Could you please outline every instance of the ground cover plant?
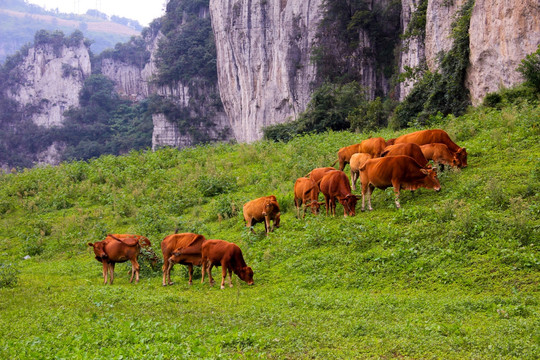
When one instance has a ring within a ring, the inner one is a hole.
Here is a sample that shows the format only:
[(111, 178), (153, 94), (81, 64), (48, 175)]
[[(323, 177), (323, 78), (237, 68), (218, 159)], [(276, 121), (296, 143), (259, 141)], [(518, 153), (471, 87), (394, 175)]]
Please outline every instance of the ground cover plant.
[[(374, 210), (349, 218), (306, 215), (304, 220), (297, 219), (293, 201), (293, 182), (315, 167), (327, 166), (336, 160), (337, 149), (371, 136), (394, 137), (417, 129), (366, 133), (335, 132), (298, 136), (286, 143), (262, 141), (251, 144), (217, 144), (181, 150), (134, 151), (124, 156), (105, 156), (86, 162), (73, 162), (0, 176), (0, 358), (141, 359), (227, 358), (326, 359), (376, 358), (431, 359), (537, 359), (540, 355), (540, 260), (538, 250), (540, 222), (540, 108), (535, 105), (479, 107), (458, 118), (447, 117), (436, 123), (469, 152), (469, 166), (461, 171), (448, 170), (439, 175), (442, 192), (420, 189), (414, 195), (403, 190), (400, 210), (395, 210), (392, 191), (375, 190), (372, 198)], [(187, 270), (178, 264), (173, 271), (174, 286), (161, 287), (161, 271), (154, 271), (143, 258), (140, 284), (129, 284), (128, 265), (117, 267), (114, 286), (102, 285), (101, 266), (86, 243), (103, 239), (107, 233), (133, 233), (148, 236), (159, 255), (159, 242), (177, 229), (238, 243), (254, 273), (255, 286), (248, 286), (235, 276), (233, 288), (222, 289), (199, 283), (200, 273), (197, 268), (193, 286), (187, 284)], [(263, 224), (255, 225), (255, 235), (243, 226), (242, 205), (250, 199), (274, 193), (282, 208), (281, 227), (265, 237)]]

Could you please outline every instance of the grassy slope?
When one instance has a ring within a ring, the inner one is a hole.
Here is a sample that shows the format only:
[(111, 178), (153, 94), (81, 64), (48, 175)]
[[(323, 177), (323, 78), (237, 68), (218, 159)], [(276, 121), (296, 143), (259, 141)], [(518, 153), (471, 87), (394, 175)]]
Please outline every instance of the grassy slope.
[[(129, 154), (123, 157), (106, 156), (88, 163), (72, 163), (53, 168), (36, 169), (0, 178), (0, 265), (11, 264), (20, 271), (17, 286), (0, 288), (0, 358), (192, 358), (475, 358), (479, 359), (508, 358), (531, 359), (540, 357), (540, 317), (538, 236), (540, 223), (540, 111), (539, 107), (498, 111), (479, 110), (441, 125), (469, 152), (469, 167), (460, 172), (450, 171), (439, 175), (443, 189), (439, 194), (422, 188), (414, 195), (402, 191), (402, 211), (394, 209), (392, 189), (374, 191), (373, 212), (357, 214), (356, 218), (306, 216), (304, 222), (295, 218), (292, 190), (294, 180), (311, 169), (332, 163), (338, 148), (364, 139), (367, 134), (333, 133), (301, 137), (287, 144), (264, 142)], [(102, 286), (101, 269), (85, 243), (101, 239), (108, 232), (131, 232), (148, 236), (158, 250), (161, 238), (173, 232), (177, 225), (181, 231), (192, 231), (238, 243), (255, 272), (255, 286), (249, 287), (234, 277), (235, 288), (222, 290), (197, 283), (189, 288), (184, 267), (174, 268), (175, 286), (162, 288), (160, 272), (153, 272), (146, 266), (139, 285), (128, 284), (127, 267), (118, 266), (115, 285)], [(282, 227), (266, 238), (259, 223), (253, 235), (244, 228), (240, 207), (246, 200), (274, 193), (282, 206)], [(386, 130), (372, 135), (390, 138), (399, 135)], [(37, 254), (27, 261), (21, 258), (28, 253)]]

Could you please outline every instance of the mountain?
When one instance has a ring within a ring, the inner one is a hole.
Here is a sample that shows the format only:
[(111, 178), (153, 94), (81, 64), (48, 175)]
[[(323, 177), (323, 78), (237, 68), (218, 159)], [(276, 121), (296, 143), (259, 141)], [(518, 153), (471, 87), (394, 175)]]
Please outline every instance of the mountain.
[(92, 40), (91, 50), (95, 53), (99, 53), (105, 49), (113, 47), (117, 42), (126, 42), (133, 36), (139, 35), (142, 27), (137, 21), (116, 16), (110, 17), (96, 10), (88, 10), (85, 15), (66, 14), (53, 11), (47, 11), (37, 5), (29, 4), (22, 0), (7, 0), (0, 2), (0, 63), (5, 61), (6, 57), (13, 54), (25, 44), (33, 41), (35, 32), (43, 29), (51, 31), (59, 30), (68, 34), (79, 28), (87, 38)]

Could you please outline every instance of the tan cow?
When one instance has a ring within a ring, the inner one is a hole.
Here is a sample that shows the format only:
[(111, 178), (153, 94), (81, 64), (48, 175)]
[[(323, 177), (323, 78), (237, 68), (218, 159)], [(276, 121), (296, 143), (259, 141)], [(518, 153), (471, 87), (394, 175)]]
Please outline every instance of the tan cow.
[(356, 153), (351, 157), (350, 162), (350, 166), (351, 182), (352, 190), (356, 190), (356, 181), (358, 180), (359, 176), (359, 169), (363, 166), (366, 161), (372, 158), (373, 157), (369, 154), (365, 153)]
[[(254, 232), (253, 227), (256, 223), (264, 222), (266, 235), (275, 228), (279, 228), (280, 224), (280, 209), (276, 198), (274, 195), (270, 195), (252, 200), (244, 204), (243, 209), (243, 213), (245, 221), (247, 227), (251, 228), (251, 231)], [(270, 225), (271, 220), (273, 223), (273, 227)]]

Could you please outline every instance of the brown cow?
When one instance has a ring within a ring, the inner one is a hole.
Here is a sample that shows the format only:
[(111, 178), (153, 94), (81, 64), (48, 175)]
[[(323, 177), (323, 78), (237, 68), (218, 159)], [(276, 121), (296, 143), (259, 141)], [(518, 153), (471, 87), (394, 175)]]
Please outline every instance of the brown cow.
[(431, 166), (421, 150), (420, 146), (414, 143), (398, 143), (398, 144), (387, 146), (381, 154), (381, 157), (389, 156), (406, 155), (412, 157), (420, 165), (427, 168), (431, 168)]
[(441, 170), (444, 170), (444, 165), (450, 166), (458, 168), (461, 167), (461, 163), (456, 154), (451, 152), (445, 144), (439, 143), (433, 143), (420, 146), (421, 150), (426, 158), (426, 159), (431, 160), (439, 164)]
[(351, 182), (352, 190), (356, 190), (356, 181), (358, 180), (359, 174), (359, 170), (367, 160), (371, 159), (373, 157), (369, 154), (365, 153), (357, 153), (352, 156), (350, 160), (350, 164)]
[(317, 184), (312, 180), (305, 177), (301, 177), (296, 180), (294, 187), (294, 200), (297, 211), (297, 217), (300, 217), (300, 207), (304, 203), (302, 219), (305, 217), (305, 213), (306, 207), (310, 207), (313, 214), (316, 215), (319, 213), (320, 206), (322, 203), (318, 202), (319, 188)]
[[(192, 285), (193, 265), (200, 266), (201, 264), (201, 247), (206, 238), (202, 235), (191, 233), (181, 233), (179, 234), (173, 234), (164, 238), (161, 243), (161, 248), (164, 262), (163, 267), (163, 286), (172, 285), (173, 283), (170, 278), (170, 272), (175, 263), (187, 265), (189, 270), (189, 285)], [(187, 255), (174, 258), (172, 262), (171, 259), (172, 253), (188, 247), (192, 249), (191, 253)]]
[[(246, 227), (250, 227), (252, 232), (254, 232), (253, 227), (256, 223), (264, 222), (266, 235), (275, 228), (279, 228), (280, 224), (280, 209), (276, 198), (274, 195), (270, 195), (252, 200), (244, 204), (243, 209), (243, 213), (246, 224)], [(273, 227), (269, 224), (271, 220), (273, 223)]]
[(222, 274), (221, 289), (224, 289), (224, 283), (228, 271), (229, 274), (229, 286), (232, 287), (232, 271), (242, 280), (248, 283), (248, 285), (253, 285), (253, 269), (247, 265), (243, 257), (241, 249), (236, 244), (221, 240), (207, 240), (202, 247), (202, 257), (203, 261), (202, 268), (202, 276), (201, 283), (204, 283), (204, 278), (205, 272), (207, 269), (211, 285), (215, 284), (212, 275), (212, 266), (222, 266)]
[(322, 179), (327, 172), (331, 171), (335, 171), (337, 170), (333, 167), (323, 167), (319, 168), (316, 168), (311, 171), (307, 176), (308, 178), (312, 180), (319, 186)]
[(467, 167), (467, 153), (465, 148), (461, 148), (451, 140), (449, 136), (444, 130), (438, 129), (429, 129), (427, 130), (423, 130), (403, 135), (395, 139), (394, 144), (403, 143), (415, 143), (419, 145), (423, 145), (433, 143), (442, 143), (446, 145), (451, 152), (455, 153), (457, 157), (461, 163), (460, 167)]
[(386, 146), (385, 140), (381, 136), (376, 138), (371, 138), (364, 140), (360, 143), (341, 148), (338, 152), (338, 159), (331, 165), (334, 166), (339, 160), (339, 170), (343, 171), (344, 168), (350, 161), (351, 156), (356, 153), (366, 153), (370, 154), (373, 158), (379, 157), (382, 152)]
[(415, 190), (420, 187), (431, 188), (437, 191), (441, 190), (435, 169), (426, 169), (419, 165), (413, 158), (403, 155), (399, 155), (368, 160), (360, 170), (360, 174), (362, 186), (362, 211), (364, 211), (365, 203), (365, 194), (368, 193), (368, 206), (369, 210), (373, 210), (371, 206), (371, 193), (375, 187), (382, 189), (393, 186), (395, 195), (395, 203), (397, 208), (400, 208), (399, 199), (400, 189)]
[(343, 171), (336, 170), (327, 173), (320, 182), (320, 189), (325, 198), (326, 209), (326, 213), (328, 216), (328, 210), (331, 210), (332, 215), (335, 215), (336, 204), (335, 199), (337, 198), (344, 208), (344, 216), (348, 215), (353, 216), (355, 215), (355, 208), (357, 201), (357, 197), (351, 193), (351, 189), (349, 180)]
[(151, 245), (149, 240), (145, 236), (124, 234), (109, 234), (104, 240), (93, 243), (87, 245), (93, 247), (95, 258), (103, 264), (103, 272), (104, 284), (107, 284), (107, 277), (109, 274), (109, 283), (113, 285), (115, 264), (130, 261), (132, 265), (130, 282), (132, 282), (134, 275), (137, 283), (139, 280), (139, 273), (140, 267), (137, 260), (138, 255), (140, 254), (141, 246), (148, 247)]

